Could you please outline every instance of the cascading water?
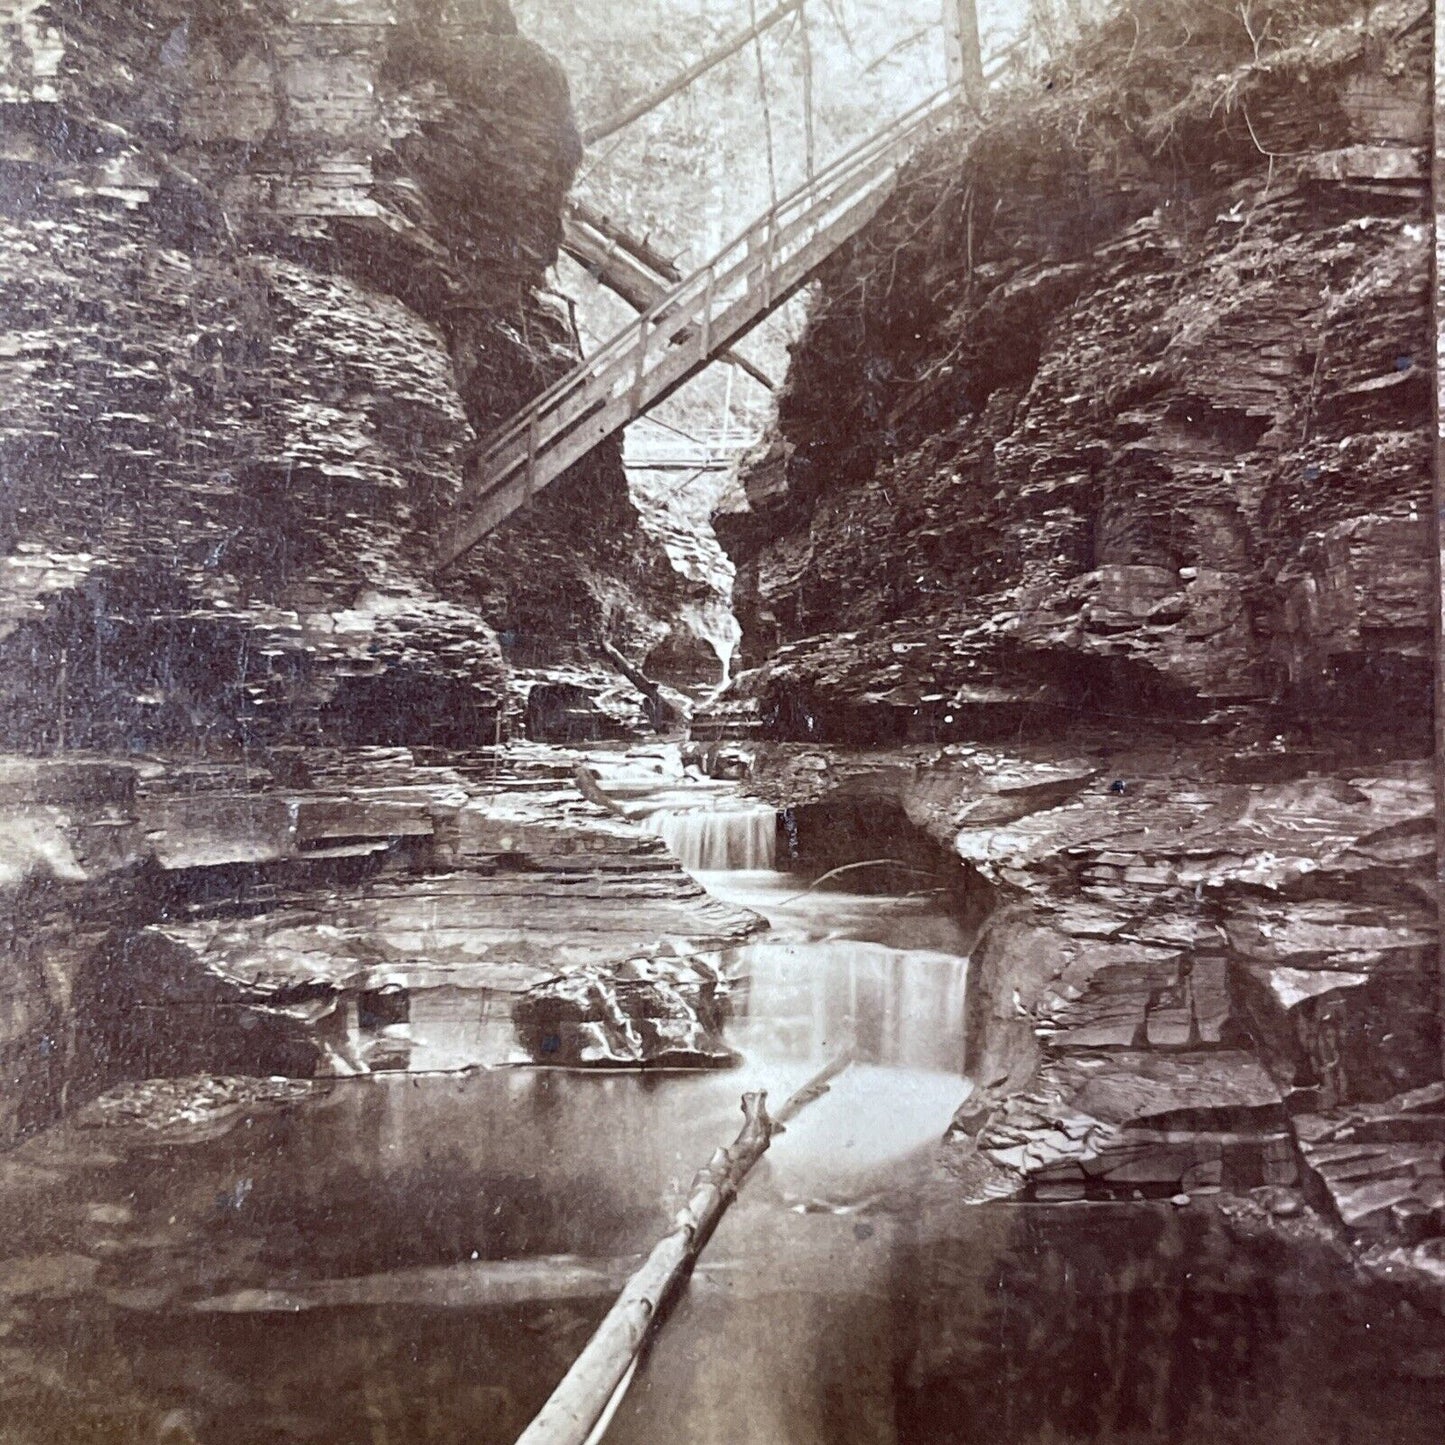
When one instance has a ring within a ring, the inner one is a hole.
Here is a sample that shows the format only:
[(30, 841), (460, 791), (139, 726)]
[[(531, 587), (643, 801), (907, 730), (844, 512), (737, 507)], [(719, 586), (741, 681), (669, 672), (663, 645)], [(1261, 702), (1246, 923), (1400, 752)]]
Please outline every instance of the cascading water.
[[(771, 936), (731, 951), (727, 968), (735, 981), (729, 1037), (749, 1058), (824, 1060), (846, 1047), (859, 1065), (951, 1077), (932, 1081), (948, 1094), (947, 1113), (960, 1101), (957, 1080), (964, 1067), (961, 1031), (965, 1008), (967, 958), (957, 954), (853, 940), (799, 937), (784, 918)], [(888, 1099), (894, 1092), (865, 1069), (867, 1079)], [(857, 1080), (837, 1086), (847, 1092)]]
[(697, 809), (657, 811), (642, 821), (645, 830), (661, 838), (686, 870), (698, 872), (775, 871), (777, 853), (777, 815), (772, 809), (758, 808), (718, 810)]
[[(373, 1073), (167, 1154), (168, 1190), (146, 1189), (154, 1167), (150, 1131), (78, 1129), (66, 1146), (89, 1243), (102, 1208), (123, 1248), (106, 1261), (120, 1290), (154, 1299), (153, 1248), (180, 1248), (176, 1289), (148, 1309), (139, 1339), (110, 1302), (94, 1348), (72, 1359), (61, 1331), (46, 1348), (78, 1380), (92, 1359), (107, 1378), (220, 1380), (258, 1438), (280, 1438), (299, 1420), (318, 1445), (342, 1445), (369, 1432), (371, 1399), (331, 1388), (338, 1374), (365, 1368), (396, 1382), (397, 1433), (422, 1417), (488, 1445), (516, 1440), (525, 1414), (540, 1403), (539, 1377), (560, 1378), (577, 1353), (576, 1332), (519, 1330), (523, 1309), (600, 1315), (691, 1193), (690, 1170), (738, 1130), (740, 1094), (759, 1090), (779, 1101), (845, 1054), (851, 1061), (817, 1102), (796, 1118), (715, 1237), (688, 1301), (659, 1339), (664, 1376), (685, 1394), (634, 1388), (607, 1431), (617, 1445), (652, 1445), (684, 1418), (694, 1445), (898, 1439), (886, 1416), (912, 1347), (915, 1228), (891, 1203), (915, 1174), (932, 1179), (932, 1151), (967, 1094), (965, 937), (932, 896), (849, 893), (779, 869), (778, 814), (721, 782), (686, 779), (674, 759), (649, 756), (598, 785), (671, 848), (712, 896), (763, 916), (770, 927), (715, 955), (631, 959), (617, 969), (561, 960), (555, 977), (519, 996), (511, 971), (493, 993), (455, 982), (411, 988), (403, 1038), (395, 1000), (376, 996), (338, 1020)], [(477, 1425), (468, 1384), (483, 1353), (494, 1384), (518, 1405)], [(61, 1435), (83, 1435), (94, 1417), (91, 1396), (66, 1390)], [(436, 1396), (407, 1366), (416, 1339), (445, 1388)], [(25, 1188), (24, 1176), (0, 1169), (0, 1217)], [(361, 1333), (333, 1327), (339, 1310), (365, 1310), (378, 1327)], [(43, 1231), (10, 1272), (54, 1259)], [(123, 1399), (127, 1421), (165, 1419), (160, 1406)], [(832, 1372), (826, 1391), (796, 1390), (822, 1363)], [(413, 1180), (437, 1208), (422, 1207), (396, 1180)], [(329, 1233), (311, 1226), (323, 1215), (347, 1222)], [(837, 1398), (863, 1426), (841, 1428)], [(204, 1263), (204, 1279), (183, 1273), (193, 1256)]]

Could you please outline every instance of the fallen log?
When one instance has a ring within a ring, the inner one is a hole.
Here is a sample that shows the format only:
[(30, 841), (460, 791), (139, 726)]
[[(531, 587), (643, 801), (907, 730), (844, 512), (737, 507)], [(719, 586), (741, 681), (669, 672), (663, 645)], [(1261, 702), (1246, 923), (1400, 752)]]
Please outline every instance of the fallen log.
[(566, 203), (566, 218), (573, 218), (597, 232), (607, 240), (630, 254), (656, 276), (669, 283), (675, 285), (684, 279), (684, 274), (673, 259), (659, 252), (646, 241), (637, 238), (609, 216), (574, 195)]
[(606, 794), (602, 789), (595, 773), (585, 765), (579, 763), (574, 769), (574, 780), (579, 791), (590, 802), (618, 816), (626, 817), (625, 810)]
[(637, 1357), (747, 1176), (769, 1147), (772, 1139), (803, 1107), (827, 1093), (830, 1083), (852, 1060), (846, 1053), (828, 1065), (792, 1095), (775, 1117), (768, 1114), (765, 1091), (743, 1094), (744, 1125), (730, 1148), (720, 1149), (694, 1179), (688, 1201), (676, 1218), (675, 1226), (656, 1246), (626, 1285), (576, 1361), (520, 1437), (516, 1445), (586, 1445), (599, 1439), (637, 1365)]
[(691, 719), (691, 705), (683, 694), (650, 678), (634, 665), (612, 644), (604, 638), (597, 643), (597, 651), (643, 695), (650, 724), (656, 732), (662, 733), (671, 725), (687, 726)]

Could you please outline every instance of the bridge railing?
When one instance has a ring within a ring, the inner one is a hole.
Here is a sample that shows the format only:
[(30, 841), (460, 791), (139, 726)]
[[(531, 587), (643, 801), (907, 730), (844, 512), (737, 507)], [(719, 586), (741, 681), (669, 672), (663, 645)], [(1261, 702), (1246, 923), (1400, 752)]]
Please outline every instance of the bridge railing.
[(693, 434), (677, 434), (659, 429), (644, 437), (639, 435), (640, 427), (627, 430), (624, 450), (624, 462), (628, 467), (643, 470), (684, 470), (688, 469), (713, 470), (733, 465), (759, 442), (761, 434), (757, 431), (731, 427), (725, 430), (716, 427)]
[(942, 90), (828, 166), (738, 234), (711, 259), (597, 351), (540, 394), (487, 442), (474, 460), (459, 516), (439, 550), (443, 567), (452, 562), (514, 510), (622, 426), (695, 374), (742, 332), (788, 296), (881, 205), (889, 181), (921, 133), (952, 110), (956, 93)]

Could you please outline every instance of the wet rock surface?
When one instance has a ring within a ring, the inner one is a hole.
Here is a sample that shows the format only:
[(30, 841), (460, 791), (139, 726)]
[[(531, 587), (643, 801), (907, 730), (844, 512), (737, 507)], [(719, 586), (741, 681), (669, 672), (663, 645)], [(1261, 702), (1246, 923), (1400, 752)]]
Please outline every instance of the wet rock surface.
[(1272, 750), (1186, 743), (1136, 750), (1083, 733), (1068, 746), (1003, 749), (964, 745), (877, 754), (795, 746), (753, 745), (753, 785), (766, 795), (793, 798), (826, 826), (865, 799), (888, 799), (956, 859), (966, 878), (955, 896), (976, 918), (969, 999), (969, 1070), (981, 1087), (955, 1119), (952, 1170), (978, 1196), (1053, 1200), (1211, 1193), (1307, 1183), (1312, 1198), (1355, 1235), (1419, 1241), (1441, 1227), (1432, 788), (1428, 764), (1375, 759), (1273, 782), (1235, 781), (1264, 771)]
[[(46, 1121), (66, 1093), (74, 1104), (120, 1080), (212, 1073), (300, 1076), (527, 1061), (617, 1066), (725, 1064), (734, 1060), (718, 1039), (727, 987), (709, 957), (761, 927), (761, 919), (709, 897), (650, 834), (582, 797), (572, 779), (584, 756), (517, 744), (508, 750), (421, 764), (408, 750), (290, 751), (267, 770), (222, 763), (14, 760), (4, 768), (7, 896), (13, 907), (7, 954), (3, 1049), (9, 1078), (7, 1132), (13, 1136)], [(592, 755), (588, 762), (625, 791), (683, 782), (675, 747), (626, 761), (620, 753)], [(469, 1044), (447, 1041), (465, 1021)]]
[[(796, 1370), (799, 1348), (826, 1341), (839, 1381), (882, 1383), (885, 1364), (836, 1328), (861, 1299), (884, 1308), (894, 1289), (892, 1243), (903, 1230), (879, 1205), (912, 1174), (968, 1085), (960, 1072), (964, 974), (955, 925), (926, 899), (834, 894), (832, 904), (800, 899), (787, 875), (735, 874), (742, 901), (767, 904), (776, 934), (729, 952), (729, 1039), (746, 1058), (746, 1072), (503, 1068), (449, 1074), (380, 1072), (325, 1081), (189, 1078), (127, 1084), (0, 1155), (0, 1210), (10, 1223), (0, 1255), (0, 1394), (26, 1441), (49, 1430), (116, 1440), (162, 1432), (179, 1412), (196, 1438), (219, 1442), (290, 1433), (340, 1442), (376, 1424), (512, 1440), (692, 1187), (687, 1162), (704, 1158), (737, 1127), (739, 1091), (755, 1084), (785, 1098), (856, 1033), (860, 1053), (809, 1119), (796, 1119), (737, 1207), (753, 1211), (740, 1248), (725, 1246), (716, 1271), (698, 1271), (687, 1297), (744, 1309), (751, 1336), (785, 1299), (786, 1324), (773, 1339), (780, 1377)], [(674, 807), (692, 790), (657, 765), (613, 771), (595, 753), (586, 759), (626, 808), (640, 807), (665, 775)], [(682, 959), (617, 970), (623, 984), (682, 984)], [(738, 1354), (705, 1326), (716, 1347), (699, 1356), (724, 1380)], [(573, 973), (571, 998), (590, 1003), (598, 969)], [(479, 1416), (462, 1376), (483, 1381), (493, 1408)], [(737, 1421), (709, 1416), (698, 1429), (727, 1440)], [(660, 1423), (649, 1417), (623, 1438), (657, 1439)], [(516, 805), (506, 826), (549, 822)], [(412, 1345), (425, 1350), (426, 1370), (405, 1365)], [(412, 995), (414, 1025), (426, 996)]]
[[(511, 709), (556, 743), (640, 729), (639, 700), (572, 643), (600, 632), (666, 682), (704, 679), (727, 565), (659, 507), (633, 511), (613, 455), (518, 516), (445, 586), (431, 580), (423, 544), (477, 434), (568, 364), (574, 341), (536, 294), (576, 146), (561, 78), (497, 4), (148, 4), (12, 5), (0, 87), (7, 172), (24, 180), (0, 238), (30, 281), (4, 365), (18, 405), (0, 448), (20, 476), (0, 567), (0, 725), (16, 744), (96, 747), (95, 754), (0, 760), (0, 1067), (0, 1217), (0, 1408), (43, 1439), (514, 1438), (687, 1188), (680, 1173), (736, 1126), (725, 1018), (756, 1002), (748, 1043), (797, 1083), (857, 1024), (859, 997), (882, 999), (821, 1141), (800, 1121), (754, 1187), (654, 1358), (671, 1390), (635, 1390), (614, 1431), (646, 1443), (726, 1402), (757, 1439), (1092, 1439), (1434, 1441), (1442, 1408), (1445, 1205), (1431, 783), (1411, 751), (1426, 716), (1423, 39), (1416, 5), (1381, 5), (1365, 30), (1327, 4), (1302, 6), (1265, 46), (1228, 11), (1171, 31), (1167, 6), (1132, 3), (1112, 54), (1146, 66), (1147, 114), (1119, 110), (1109, 87), (955, 156), (931, 157), (827, 279), (782, 402), (778, 443), (748, 477), (749, 510), (728, 522), (754, 674), (703, 717), (685, 761), (784, 810), (767, 841), (807, 867), (864, 862), (911, 896), (810, 993), (795, 982), (813, 935), (745, 949), (735, 978), (716, 959), (760, 927), (749, 908), (712, 899), (634, 819), (640, 799), (685, 782), (681, 753), (485, 746)], [(872, 1070), (900, 1068), (938, 1116), (895, 1110)]]
[(1379, 1103), (1301, 1115), (1296, 1125), (1308, 1184), (1327, 1199), (1329, 1205), (1356, 1239), (1414, 1244), (1445, 1235), (1445, 1089), (1438, 1082)]
[(572, 364), (578, 344), (561, 309), (542, 294), (560, 235), (562, 199), (581, 152), (560, 67), (521, 34), (502, 0), (440, 5), (416, 0), (310, 0), (290, 6), (176, 0), (8, 5), (0, 102), (0, 245), (9, 336), (0, 359), (7, 399), (0, 454), (7, 479), (0, 516), (0, 740), (10, 747), (192, 746), (263, 738), (365, 744), (484, 744), (507, 703), (504, 650), (527, 664), (572, 662), (599, 628), (639, 656), (677, 629), (700, 596), (638, 519), (615, 447), (602, 449), (441, 583), (432, 574), (433, 541), (479, 439)]
[(726, 982), (704, 962), (662, 963), (640, 961), (606, 975), (585, 971), (533, 987), (515, 1005), (519, 1037), (526, 1052), (535, 1060), (583, 1066), (629, 1066), (644, 1062), (653, 1067), (731, 1067), (740, 1057), (722, 1042)]
[[(1428, 786), (1424, 766), (1356, 757), (1287, 777), (1269, 747), (1179, 745), (1130, 752), (1085, 731), (1050, 746), (919, 748), (877, 753), (748, 742), (716, 746), (715, 761), (771, 803), (787, 800), (803, 859), (834, 817), (931, 875), (853, 923), (866, 898), (840, 894), (828, 927), (917, 949), (931, 927), (947, 954), (915, 959), (868, 1035), (871, 1064), (838, 1080), (831, 1137), (799, 1118), (715, 1241), (618, 1425), (623, 1440), (654, 1440), (681, 1400), (719, 1441), (736, 1438), (738, 1414), (706, 1403), (773, 1360), (743, 1418), (792, 1440), (955, 1439), (959, 1421), (1028, 1441), (1119, 1433), (1206, 1445), (1254, 1438), (1367, 1440), (1367, 1427), (1425, 1445), (1440, 1406), (1439, 1269), (1429, 1204), (1439, 1087), (1394, 1094), (1413, 1057), (1387, 1045), (1326, 1075), (1308, 1027), (1284, 1028), (1300, 1052), (1260, 1045), (1243, 976), (1272, 938), (1289, 968), (1338, 980), (1330, 948), (1346, 949), (1350, 975), (1404, 969), (1381, 913), (1414, 898), (1406, 941), (1429, 937)], [(180, 1077), (114, 1087), (0, 1158), (0, 1205), (11, 1224), (0, 1269), (0, 1396), (20, 1419), (122, 1440), (174, 1427), (218, 1443), (286, 1429), (340, 1442), (379, 1417), (407, 1431), (440, 1417), (487, 1439), (511, 1439), (573, 1357), (682, 1189), (674, 1130), (689, 1161), (734, 1128), (739, 1077), (711, 1072), (717, 950), (756, 925), (744, 908), (710, 901), (627, 814), (692, 798), (725, 804), (734, 787), (685, 780), (681, 752), (514, 747), (503, 756), (297, 750), (249, 776), (226, 764), (17, 763), (10, 795), (54, 812), (13, 871), (51, 882), (82, 868), (79, 825), (107, 809), (153, 876), (184, 882), (165, 919), (139, 918), (127, 932), (148, 977), (222, 981), (247, 1008), (294, 1023), (332, 1080)], [(764, 978), (774, 995), (745, 1037), (836, 1049), (887, 948), (864, 943), (816, 999), (798, 991), (800, 956), (786, 934), (739, 949), (756, 1004)], [(509, 1047), (537, 1061), (605, 1066), (428, 1073), (427, 1001), (471, 980), (491, 990)], [(978, 1079), (940, 1152), (934, 1141), (968, 1084), (957, 1072), (914, 1076), (938, 1114), (907, 1151), (880, 1063), (961, 1068)], [(952, 898), (975, 943), (966, 996), (959, 920), (928, 915), (933, 897)], [(480, 1418), (467, 1387), (481, 1358), (495, 1401)], [(818, 1368), (830, 1384), (822, 1404), (785, 1383)], [(588, 766), (614, 806), (588, 804), (573, 779)], [(616, 1070), (639, 1060), (689, 1065), (682, 1078)]]
[(1425, 155), (1426, 42), (1417, 4), (1385, 6), (1369, 22), (1330, 4), (1270, 8), (1267, 56), (1234, 20), (1198, 22), (1162, 0), (1130, 0), (1051, 81), (1048, 103), (1033, 88), (919, 160), (876, 223), (831, 265), (794, 358), (770, 447), (745, 476), (747, 505), (716, 520), (738, 572), (737, 603), (758, 722), (779, 737), (875, 743), (1052, 734), (1072, 717), (1187, 716), (1268, 705), (1308, 729), (1352, 726), (1426, 737), (1429, 693), (1427, 262), (1425, 191), (1404, 172), (1388, 182), (1371, 158)]
[[(1435, 1088), (1441, 1059), (1429, 699), (1426, 315), (1422, 105), (1428, 78), (1420, 6), (1403, 3), (1369, 21), (1327, 4), (1270, 8), (1271, 43), (1157, 0), (1131, 0), (1085, 37), (1039, 95), (1007, 99), (917, 160), (878, 219), (826, 272), (782, 394), (775, 433), (743, 473), (747, 499), (715, 520), (735, 564), (746, 673), (696, 721), (700, 763), (742, 771), (768, 800), (793, 809), (805, 854), (841, 832), (851, 850), (957, 869), (944, 887), (974, 929), (968, 1008), (972, 1096), (956, 1118), (946, 1169), (968, 1198), (1091, 1202), (1278, 1191), (1276, 1222), (1317, 1208), (1338, 1236), (1430, 1281), (1440, 1214)], [(905, 851), (910, 827), (937, 852)]]

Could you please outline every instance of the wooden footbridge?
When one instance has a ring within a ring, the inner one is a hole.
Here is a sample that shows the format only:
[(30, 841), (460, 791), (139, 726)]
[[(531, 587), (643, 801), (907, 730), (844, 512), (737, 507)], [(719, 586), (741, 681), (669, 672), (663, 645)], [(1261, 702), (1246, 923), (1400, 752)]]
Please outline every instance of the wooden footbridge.
[(627, 430), (624, 448), (624, 463), (630, 470), (697, 473), (729, 470), (761, 440), (761, 434), (757, 431), (734, 427), (709, 429), (699, 434), (685, 434), (672, 429), (656, 429), (637, 426)]
[[(981, 61), (975, 0), (943, 0), (941, 11), (949, 48), (949, 86), (825, 167), (815, 170), (809, 60), (803, 63), (808, 181), (774, 205), (704, 266), (684, 279), (666, 260), (574, 201), (564, 222), (564, 247), (642, 313), (638, 319), (531, 402), (480, 448), (469, 469), (460, 506), (439, 547), (443, 569), (588, 453), (720, 357), (755, 373), (749, 362), (731, 353), (732, 344), (783, 303), (880, 210), (911, 150), (954, 115), (962, 98), (981, 109), (986, 75)], [(844, 1053), (769, 1118), (765, 1093), (743, 1095), (745, 1125), (732, 1147), (719, 1150), (696, 1178), (674, 1226), (629, 1279), (593, 1336), (521, 1436), (517, 1445), (599, 1445), (640, 1364), (641, 1354), (719, 1221), (782, 1122), (827, 1092), (831, 1079), (850, 1065)], [(791, 14), (803, 19), (806, 0), (782, 0), (762, 19), (750, 0), (751, 25), (667, 84), (584, 134), (590, 143), (628, 124)], [(697, 438), (706, 465), (721, 446)], [(608, 655), (635, 681), (633, 672), (613, 648)]]
[(706, 265), (656, 295), (662, 281), (648, 281), (656, 297), (639, 318), (532, 401), (484, 444), (469, 465), (460, 503), (441, 540), (438, 559), (443, 570), (596, 447), (730, 350), (733, 343), (797, 292), (835, 252), (879, 211), (908, 155), (956, 110), (956, 91), (952, 87), (939, 92), (820, 171), (750, 225)]

